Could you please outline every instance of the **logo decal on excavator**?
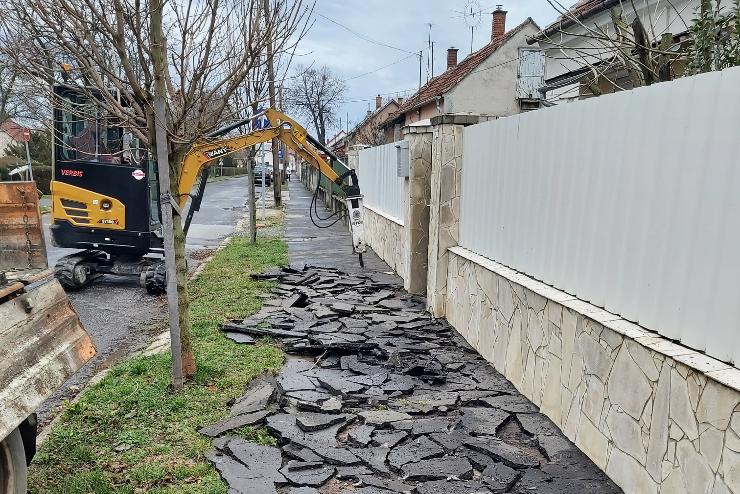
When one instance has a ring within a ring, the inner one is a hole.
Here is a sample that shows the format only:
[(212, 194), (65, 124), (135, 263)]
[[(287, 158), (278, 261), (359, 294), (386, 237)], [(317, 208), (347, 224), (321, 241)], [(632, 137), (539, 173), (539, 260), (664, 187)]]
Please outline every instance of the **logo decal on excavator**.
[(224, 147), (218, 148), (210, 151), (206, 151), (204, 152), (205, 156), (211, 159), (224, 155), (231, 151), (230, 147)]
[(101, 219), (97, 222), (100, 224), (104, 224), (115, 225), (119, 224), (119, 220), (117, 219)]

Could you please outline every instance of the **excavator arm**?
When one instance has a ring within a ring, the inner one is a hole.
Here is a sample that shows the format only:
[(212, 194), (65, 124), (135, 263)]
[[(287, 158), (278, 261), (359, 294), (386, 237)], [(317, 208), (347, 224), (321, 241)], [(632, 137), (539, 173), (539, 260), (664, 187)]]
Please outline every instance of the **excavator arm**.
[(189, 196), (199, 201), (202, 195), (206, 176), (201, 181), (202, 185), (196, 195), (191, 194), (198, 177), (214, 160), (274, 139), (278, 139), (291, 149), (306, 162), (317, 169), (332, 182), (340, 186), (344, 193), (348, 216), (353, 239), (354, 250), (361, 255), (366, 251), (362, 205), (362, 199), (356, 174), (353, 169), (341, 176), (329, 165), (320, 153), (322, 151), (332, 156), (331, 152), (310, 136), (305, 129), (293, 119), (274, 109), (267, 109), (264, 115), (270, 123), (270, 127), (231, 137), (222, 137), (218, 136), (245, 124), (248, 120), (238, 122), (194, 144), (183, 160), (179, 178), (178, 201), (180, 208), (184, 207)]

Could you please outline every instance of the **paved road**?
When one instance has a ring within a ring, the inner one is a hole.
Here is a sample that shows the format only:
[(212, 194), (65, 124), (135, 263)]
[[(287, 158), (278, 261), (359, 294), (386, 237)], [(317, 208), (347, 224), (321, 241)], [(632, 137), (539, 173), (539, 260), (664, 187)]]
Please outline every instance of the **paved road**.
[[(42, 420), (49, 417), (49, 412), (65, 399), (73, 397), (97, 370), (107, 367), (146, 344), (156, 331), (154, 323), (166, 314), (165, 297), (152, 297), (139, 287), (137, 280), (110, 276), (104, 276), (82, 291), (68, 293), (71, 301), (97, 348), (97, 356), (67, 382), (52, 398), (42, 405), (39, 413)], [(187, 244), (189, 255), (199, 250), (217, 247), (225, 237), (232, 233), (237, 222), (245, 213), (247, 178), (240, 177), (211, 183), (207, 187), (201, 209), (194, 217)], [(49, 215), (44, 215), (49, 264), (53, 266), (59, 258), (75, 251), (50, 246)]]

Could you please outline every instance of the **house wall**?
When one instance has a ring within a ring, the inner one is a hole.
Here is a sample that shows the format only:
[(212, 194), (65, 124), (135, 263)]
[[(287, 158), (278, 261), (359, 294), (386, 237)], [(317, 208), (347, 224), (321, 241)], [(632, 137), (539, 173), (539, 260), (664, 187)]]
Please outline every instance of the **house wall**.
[[(440, 114), (440, 112), (437, 106), (437, 102), (433, 101), (423, 105), (419, 108), (408, 111), (405, 115), (405, 126), (409, 126), (423, 120), (429, 119)], [(444, 109), (445, 102), (443, 97), (439, 102), (439, 108)]]
[(538, 30), (533, 24), (529, 23), (499, 48), (478, 67), (469, 74), (445, 95), (444, 106), (444, 113), (466, 113), (483, 114), (495, 116), (505, 116), (520, 113), (516, 90), (517, 84), (519, 47), (529, 47), (526, 39), (537, 34)]
[(7, 156), (7, 147), (15, 141), (4, 131), (0, 131), (0, 157)]
[[(394, 141), (393, 130), (393, 126), (383, 128), (382, 125), (390, 116), (398, 110), (399, 105), (397, 101), (393, 100), (384, 105), (360, 123), (350, 134), (350, 146), (357, 145), (366, 145), (370, 146), (378, 144), (380, 140), (385, 143), (389, 143)], [(373, 130), (377, 131), (377, 136), (373, 136)]]
[[(554, 44), (539, 43), (546, 50), (545, 78), (550, 79), (581, 68), (587, 63), (610, 58), (613, 52), (608, 45), (585, 36), (587, 32), (586, 28), (580, 25), (571, 25), (564, 29), (567, 33), (551, 34)], [(647, 0), (635, 4), (641, 19), (649, 33), (651, 24), (658, 39), (663, 32), (669, 32), (675, 35), (687, 31), (701, 0), (678, 0), (669, 2), (665, 0)], [(609, 9), (582, 20), (589, 26), (598, 26), (608, 33), (615, 32)], [(579, 84), (572, 84), (548, 92), (547, 98), (557, 100), (569, 100), (579, 97)], [(628, 23), (632, 21), (635, 15), (630, 4), (625, 4), (626, 19)]]

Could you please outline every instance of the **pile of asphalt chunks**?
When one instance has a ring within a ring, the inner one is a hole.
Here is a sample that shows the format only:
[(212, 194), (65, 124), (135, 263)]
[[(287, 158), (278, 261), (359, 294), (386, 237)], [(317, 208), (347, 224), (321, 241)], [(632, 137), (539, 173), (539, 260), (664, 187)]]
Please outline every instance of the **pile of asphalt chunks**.
[[(560, 493), (615, 493), (622, 492), (543, 415), (468, 345), (445, 320), (433, 319), (425, 310), (424, 299), (404, 292), (401, 287), (379, 275), (349, 274), (330, 268), (295, 266), (257, 276), (278, 281), (272, 296), (257, 314), (222, 326), (226, 336), (241, 344), (252, 344), (265, 337), (278, 341), (290, 357), (277, 377), (266, 373), (251, 382), (244, 395), (233, 400), (229, 417), (200, 431), (213, 439), (214, 449), (207, 454), (229, 486), (229, 493), (270, 494), (331, 494), (335, 493), (378, 494), (412, 493), (421, 494)], [(246, 426), (266, 428), (276, 440), (277, 446), (259, 445), (238, 436), (234, 431)]]

